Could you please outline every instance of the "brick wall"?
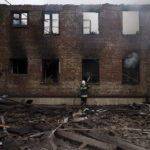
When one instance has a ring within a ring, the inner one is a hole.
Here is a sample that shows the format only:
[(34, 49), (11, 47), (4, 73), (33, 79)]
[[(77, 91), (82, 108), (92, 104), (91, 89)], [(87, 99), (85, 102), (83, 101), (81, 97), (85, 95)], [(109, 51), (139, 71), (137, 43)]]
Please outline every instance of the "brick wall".
[[(77, 95), (82, 78), (82, 59), (99, 59), (99, 70), (100, 80), (98, 84), (90, 84), (89, 97), (98, 97), (105, 96), (111, 97), (115, 96), (122, 97), (126, 96), (129, 97), (141, 97), (149, 95), (150, 87), (150, 27), (149, 29), (150, 21), (150, 6), (135, 6), (111, 5), (105, 4), (107, 5), (82, 5), (78, 6), (72, 5), (54, 5), (32, 6), (28, 5), (20, 6), (12, 6), (0, 5), (0, 68), (2, 75), (0, 78), (0, 94), (7, 94), (12, 96), (55, 97), (73, 97)], [(122, 84), (122, 59), (124, 58), (133, 51), (136, 51), (140, 56), (140, 83), (135, 85)], [(138, 10), (140, 13), (140, 32), (138, 35), (128, 36), (122, 36), (122, 10)], [(60, 65), (59, 82), (54, 84), (42, 84), (42, 58), (59, 58)], [(60, 35), (54, 36), (53, 35), (47, 36), (43, 35), (43, 11), (60, 11)], [(95, 11), (99, 12), (99, 23), (100, 35), (83, 35), (82, 26), (82, 11)], [(10, 68), (9, 59), (13, 57), (28, 57), (28, 74), (24, 75), (16, 75), (10, 74)], [(29, 11), (29, 24), (27, 27), (17, 28), (12, 27), (11, 12), (14, 11)]]

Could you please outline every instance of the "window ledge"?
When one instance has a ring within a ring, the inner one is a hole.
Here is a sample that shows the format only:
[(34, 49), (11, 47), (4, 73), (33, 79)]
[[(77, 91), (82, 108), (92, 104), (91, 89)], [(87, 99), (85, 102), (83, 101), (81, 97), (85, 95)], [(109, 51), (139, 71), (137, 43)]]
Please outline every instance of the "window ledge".
[(139, 85), (141, 84), (139, 83), (122, 83), (122, 85), (134, 86)]
[(29, 26), (27, 25), (12, 25), (13, 28), (27, 28)]
[(140, 33), (136, 34), (122, 34), (123, 37), (135, 37), (140, 36)]
[(29, 74), (15, 74), (11, 73), (8, 75), (13, 76), (27, 76)]
[(83, 34), (83, 36), (99, 36), (100, 34), (101, 33), (97, 34)]
[(60, 36), (60, 34), (43, 34), (44, 38), (45, 37), (57, 36), (55, 37)]
[(98, 83), (88, 83), (88, 85), (100, 85), (100, 82), (96, 82)]
[(40, 82), (40, 85), (46, 85), (44, 86), (51, 85), (59, 85), (58, 81), (57, 83), (50, 83)]

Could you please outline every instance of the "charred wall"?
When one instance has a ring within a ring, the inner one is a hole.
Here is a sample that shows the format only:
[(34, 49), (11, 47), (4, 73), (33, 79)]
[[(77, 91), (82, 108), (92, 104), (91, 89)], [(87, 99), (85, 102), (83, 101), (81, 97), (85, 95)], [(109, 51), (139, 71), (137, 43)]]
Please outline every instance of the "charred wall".
[[(0, 5), (0, 69), (1, 73), (0, 80), (0, 94), (7, 94), (12, 96), (57, 97), (72, 97), (76, 95), (79, 90), (81, 79), (82, 81), (82, 59), (94, 59), (99, 60), (99, 82), (90, 85), (89, 96), (94, 97), (108, 96), (109, 97), (113, 96), (124, 97), (124, 96), (131, 97), (145, 96), (149, 95), (150, 87), (150, 82), (149, 78), (150, 74), (150, 51), (150, 30), (149, 26), (150, 22), (150, 6), (146, 5), (140, 6), (107, 5), (82, 5), (78, 6), (74, 5), (54, 5), (32, 6), (28, 5), (20, 6), (12, 6)], [(140, 80), (139, 84), (132, 85), (128, 84), (122, 84), (122, 60), (133, 52), (136, 52), (140, 58)], [(135, 10), (139, 11), (140, 17), (140, 30), (139, 34), (128, 36), (124, 36), (122, 33), (122, 11), (126, 10)], [(49, 84), (44, 84), (42, 78), (43, 75), (42, 70), (42, 59), (59, 59), (59, 75), (57, 83)], [(60, 28), (59, 26), (60, 34), (58, 35), (43, 35), (43, 11), (54, 12), (59, 12), (60, 16)], [(82, 13), (85, 12), (99, 12), (99, 35), (83, 35), (83, 26)], [(28, 63), (28, 74), (10, 74), (10, 58), (21, 58), (27, 57)], [(27, 11), (29, 14), (29, 19), (28, 26), (18, 28), (12, 26), (12, 11), (20, 11), (18, 12)]]

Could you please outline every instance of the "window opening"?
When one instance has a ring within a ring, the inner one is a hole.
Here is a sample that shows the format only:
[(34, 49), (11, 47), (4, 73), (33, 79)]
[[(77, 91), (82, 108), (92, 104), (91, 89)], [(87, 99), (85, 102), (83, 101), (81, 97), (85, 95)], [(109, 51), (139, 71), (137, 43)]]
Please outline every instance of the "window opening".
[(122, 68), (123, 72), (123, 78), (122, 82), (125, 84), (138, 84), (139, 82), (139, 55), (138, 57), (137, 53), (134, 52), (127, 57), (128, 58), (123, 59), (123, 70)]
[(14, 74), (27, 74), (27, 59), (25, 58), (20, 58), (16, 59), (10, 59), (11, 63), (11, 73)]
[(99, 34), (99, 24), (98, 17), (98, 13), (94, 12), (84, 12), (83, 15), (83, 34)]
[(54, 83), (58, 82), (59, 67), (59, 60), (57, 59), (44, 59), (43, 62), (43, 79), (44, 83), (51, 83), (49, 84)]
[(123, 35), (127, 35), (138, 34), (140, 29), (139, 28), (139, 12), (137, 11), (123, 11), (122, 14), (122, 31)]
[(27, 26), (28, 24), (28, 13), (13, 13), (13, 26)]
[(59, 34), (59, 14), (57, 13), (45, 13), (44, 16), (44, 34)]
[(89, 82), (90, 83), (95, 83), (99, 82), (99, 60), (89, 59), (86, 59), (82, 60), (82, 79), (83, 79)]

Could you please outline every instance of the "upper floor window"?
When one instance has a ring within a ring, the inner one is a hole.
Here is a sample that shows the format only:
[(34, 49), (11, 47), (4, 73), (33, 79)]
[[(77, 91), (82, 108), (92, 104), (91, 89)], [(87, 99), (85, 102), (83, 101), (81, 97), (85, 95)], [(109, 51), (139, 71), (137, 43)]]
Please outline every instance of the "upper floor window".
[(93, 35), (98, 34), (99, 34), (99, 26), (98, 15), (99, 17), (98, 13), (94, 12), (83, 12), (83, 34), (95, 34)]
[(139, 12), (137, 11), (123, 11), (122, 14), (122, 31), (123, 35), (131, 35), (139, 33)]
[(45, 13), (44, 16), (44, 34), (59, 34), (59, 13)]
[(22, 12), (16, 12), (14, 13), (13, 14), (13, 26), (27, 26), (28, 24), (28, 13)]

